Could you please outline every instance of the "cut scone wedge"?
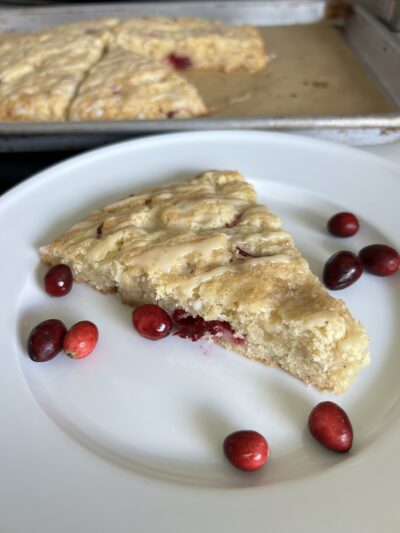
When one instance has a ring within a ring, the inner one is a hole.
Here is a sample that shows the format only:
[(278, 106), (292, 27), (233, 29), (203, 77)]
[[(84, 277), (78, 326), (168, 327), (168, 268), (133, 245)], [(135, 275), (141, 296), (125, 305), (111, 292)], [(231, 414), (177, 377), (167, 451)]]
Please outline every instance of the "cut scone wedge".
[(203, 115), (207, 112), (206, 108), (196, 88), (186, 80), (164, 65), (133, 53), (114, 47), (106, 53), (100, 62), (95, 65), (81, 85), (77, 95), (72, 103), (69, 113), (69, 120), (101, 120), (187, 118)]
[(66, 119), (70, 104), (79, 86), (92, 66), (100, 60), (110, 39), (111, 33), (118, 21), (114, 19), (100, 19), (100, 20), (55, 27), (48, 30), (14, 37), (0, 44), (0, 120), (25, 121), (62, 121)]
[(219, 21), (196, 18), (182, 18), (152, 17), (142, 18), (138, 17), (123, 20), (116, 33), (115, 43), (119, 46), (154, 60), (163, 61), (168, 65), (179, 70), (191, 67), (199, 69), (210, 69), (228, 72), (243, 69), (251, 73), (264, 69), (268, 63), (263, 40), (256, 27), (245, 25), (236, 26), (225, 24)]
[[(204, 332), (209, 339), (246, 356), (272, 366), (279, 366), (294, 376), (322, 390), (341, 393), (349, 387), (360, 369), (369, 362), (368, 339), (363, 326), (351, 316), (343, 301), (330, 296), (296, 248), (290, 235), (282, 229), (280, 219), (265, 206), (258, 204), (254, 188), (236, 171), (208, 171), (186, 182), (175, 183), (126, 198), (91, 214), (49, 245), (40, 248), (41, 259), (48, 264), (65, 263), (70, 266), (77, 281), (84, 281), (103, 292), (117, 291), (123, 301), (133, 306), (145, 302), (156, 303), (172, 314), (177, 308), (194, 317), (200, 317), (210, 325)], [(179, 336), (195, 338), (184, 326), (178, 332)]]
[(12, 82), (31, 72), (51, 58), (66, 56), (81, 55), (86, 51), (93, 57), (99, 58), (110, 40), (119, 23), (119, 19), (109, 18), (99, 19), (71, 24), (61, 25), (35, 32), (23, 34), (12, 34), (0, 42), (0, 80), (2, 84)]

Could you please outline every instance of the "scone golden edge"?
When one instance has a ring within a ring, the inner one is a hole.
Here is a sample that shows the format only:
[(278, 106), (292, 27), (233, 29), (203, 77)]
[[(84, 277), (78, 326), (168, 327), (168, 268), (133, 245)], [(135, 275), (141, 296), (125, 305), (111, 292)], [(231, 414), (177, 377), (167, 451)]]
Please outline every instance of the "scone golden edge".
[(177, 309), (184, 309), (193, 316), (228, 322), (233, 332), (231, 336), (214, 336), (209, 339), (243, 355), (271, 366), (277, 366), (320, 390), (340, 394), (347, 390), (361, 368), (369, 363), (368, 338), (362, 324), (352, 317), (343, 301), (332, 297), (313, 273), (288, 233), (282, 229), (281, 220), (264, 205), (258, 204), (254, 188), (237, 171), (208, 171), (190, 180), (169, 184), (134, 195), (94, 212), (51, 243), (40, 248), (41, 258), (48, 266), (63, 262), (71, 267), (75, 281), (84, 281), (104, 293), (117, 292), (123, 302), (133, 306), (143, 303), (156, 303), (170, 313)]

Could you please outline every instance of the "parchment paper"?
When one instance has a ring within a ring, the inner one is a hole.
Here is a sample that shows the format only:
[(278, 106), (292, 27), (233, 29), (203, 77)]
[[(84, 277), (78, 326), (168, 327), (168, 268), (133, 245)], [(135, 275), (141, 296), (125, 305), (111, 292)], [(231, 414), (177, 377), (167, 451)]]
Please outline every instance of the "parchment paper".
[(221, 117), (311, 116), (322, 115), (362, 115), (397, 111), (395, 107), (385, 96), (375, 81), (348, 47), (338, 31), (327, 23), (318, 24), (260, 28), (266, 44), (267, 53), (271, 59), (265, 71), (251, 75), (243, 72), (227, 74), (201, 71), (186, 71), (185, 76), (197, 86), (207, 105), (216, 109), (210, 116)]

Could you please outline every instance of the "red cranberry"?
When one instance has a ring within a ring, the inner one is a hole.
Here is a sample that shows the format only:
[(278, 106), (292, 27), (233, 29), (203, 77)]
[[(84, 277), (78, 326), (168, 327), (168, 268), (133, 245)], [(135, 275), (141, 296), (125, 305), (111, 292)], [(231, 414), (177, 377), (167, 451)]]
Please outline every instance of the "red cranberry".
[(236, 344), (243, 344), (246, 340), (242, 337), (237, 337), (234, 335), (234, 331), (228, 322), (219, 320), (215, 320), (211, 321), (206, 321), (206, 332), (210, 335), (227, 341)]
[(359, 222), (356, 216), (349, 212), (340, 212), (330, 218), (327, 225), (328, 231), (333, 235), (340, 237), (348, 237), (352, 236), (356, 234), (359, 228)]
[(62, 264), (57, 264), (50, 268), (46, 274), (44, 279), (44, 283), (45, 289), (48, 294), (52, 296), (58, 297), (63, 296), (69, 293), (72, 287), (73, 282), (73, 278), (72, 273), (68, 265)]
[(178, 317), (181, 322), (177, 322), (182, 326), (173, 334), (183, 338), (189, 338), (194, 342), (200, 339), (206, 334), (207, 330), (206, 322), (203, 318), (198, 316), (194, 317), (190, 316), (182, 318)]
[(27, 349), (29, 356), (33, 361), (40, 362), (48, 361), (52, 359), (62, 350), (64, 337), (66, 332), (66, 328), (62, 321), (55, 319), (50, 319), (43, 321), (33, 328), (29, 336)]
[(132, 314), (132, 321), (133, 325), (140, 335), (151, 340), (159, 340), (169, 335), (172, 328), (172, 321), (168, 314), (163, 309), (156, 305), (152, 304), (144, 304), (135, 309)]
[(238, 246), (236, 246), (236, 250), (238, 254), (239, 255), (245, 257), (257, 257), (247, 252)]
[(206, 335), (214, 336), (235, 344), (243, 344), (246, 340), (241, 337), (236, 337), (232, 328), (228, 322), (219, 320), (206, 321), (201, 317), (198, 316), (194, 317), (182, 309), (176, 309), (173, 314), (174, 319), (181, 327), (173, 334), (183, 338), (188, 338), (195, 342)]
[(175, 53), (170, 53), (164, 60), (164, 62), (173, 67), (174, 69), (179, 70), (184, 70), (191, 67), (192, 66), (192, 62), (188, 56), (183, 55), (179, 55)]
[(183, 309), (179, 308), (178, 308), (173, 311), (172, 317), (173, 321), (180, 325), (186, 325), (195, 323), (200, 317), (194, 317), (187, 311)]
[(345, 411), (339, 406), (333, 402), (329, 401), (325, 401), (320, 403), (314, 407), (310, 414), (308, 422), (309, 429), (314, 438), (325, 447), (338, 452), (346, 452), (351, 448), (353, 439), (353, 431), (351, 423)]
[(366, 246), (359, 252), (359, 256), (366, 270), (371, 273), (378, 276), (388, 276), (397, 272), (400, 265), (400, 256), (396, 250), (388, 246), (379, 244)]
[(328, 259), (324, 267), (323, 276), (323, 280), (326, 287), (332, 290), (339, 290), (349, 286), (359, 279), (363, 271), (362, 263), (358, 256), (348, 251), (339, 251)]
[(242, 213), (237, 213), (234, 217), (232, 221), (228, 223), (225, 224), (226, 229), (227, 228), (230, 228), (236, 226), (240, 221), (242, 217)]
[(78, 359), (88, 356), (94, 349), (97, 343), (99, 335), (97, 326), (90, 321), (80, 321), (72, 326), (65, 335), (63, 345), (64, 352), (71, 358)]
[(225, 438), (223, 445), (225, 455), (232, 465), (241, 470), (248, 471), (252, 471), (257, 470), (265, 464), (269, 456), (269, 447), (267, 442), (261, 434), (255, 431), (249, 430), (243, 430), (232, 433)]

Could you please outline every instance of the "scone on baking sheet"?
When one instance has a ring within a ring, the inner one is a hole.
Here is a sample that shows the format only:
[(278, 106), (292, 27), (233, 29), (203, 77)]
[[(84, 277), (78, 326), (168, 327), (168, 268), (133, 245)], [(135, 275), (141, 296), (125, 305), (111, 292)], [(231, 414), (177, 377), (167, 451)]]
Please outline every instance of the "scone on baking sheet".
[(2, 82), (0, 86), (0, 120), (9, 121), (65, 121), (69, 106), (76, 93), (78, 87), (92, 66), (99, 61), (102, 56), (109, 37), (108, 28), (114, 24), (114, 19), (107, 19), (100, 22), (81, 23), (54, 28), (50, 30), (14, 38), (14, 47), (0, 49), (0, 75)]
[(226, 72), (230, 72), (239, 69), (244, 69), (250, 72), (255, 72), (265, 68), (267, 61), (263, 40), (257, 29), (251, 26), (235, 26), (222, 23), (218, 21), (194, 18), (181, 18), (175, 19), (163, 17), (149, 17), (147, 18), (131, 18), (123, 20), (116, 34), (115, 41), (117, 45), (152, 59), (162, 61), (178, 69), (186, 68), (190, 66), (201, 69), (214, 69)]
[(206, 114), (206, 108), (195, 87), (173, 71), (164, 65), (120, 48), (113, 48), (105, 54), (102, 60), (91, 71), (81, 85), (70, 109), (69, 120), (151, 119), (176, 118), (184, 118), (202, 115)]
[(155, 302), (171, 313), (176, 309), (183, 309), (193, 316), (200, 316), (207, 321), (216, 321), (225, 327), (210, 339), (244, 355), (272, 366), (279, 366), (298, 378), (320, 389), (337, 393), (343, 393), (354, 380), (358, 371), (369, 362), (367, 337), (362, 325), (350, 315), (343, 301), (330, 296), (296, 248), (290, 235), (282, 229), (280, 219), (257, 201), (254, 189), (237, 171), (208, 171), (186, 182), (174, 183), (126, 198), (91, 214), (54, 241), (40, 249), (41, 259), (48, 264), (65, 263), (70, 266), (77, 281), (85, 281), (102, 292), (117, 291), (124, 302), (134, 305), (144, 302)]
[(69, 106), (79, 86), (89, 69), (100, 57), (100, 51), (95, 48), (82, 51), (78, 49), (74, 52), (51, 57), (46, 60), (38, 67), (11, 82), (0, 85), (0, 120), (27, 121), (62, 121), (66, 119)]
[(70, 56), (75, 54), (79, 55), (90, 52), (100, 58), (110, 39), (113, 31), (119, 23), (118, 19), (101, 19), (57, 26), (36, 32), (24, 34), (15, 34), (0, 43), (0, 80), (2, 84), (14, 81), (32, 72), (51, 58), (56, 58), (63, 55)]

